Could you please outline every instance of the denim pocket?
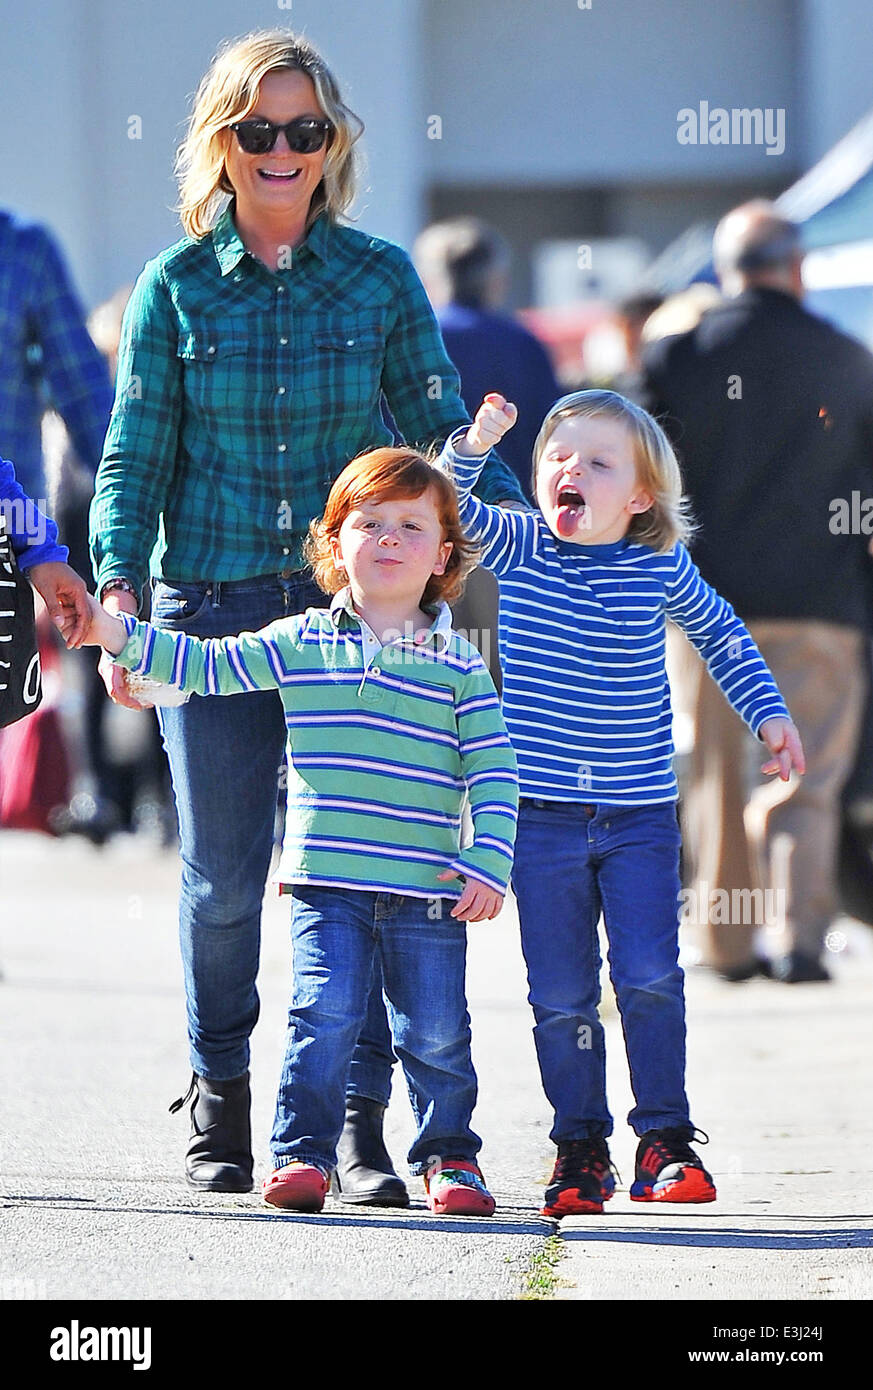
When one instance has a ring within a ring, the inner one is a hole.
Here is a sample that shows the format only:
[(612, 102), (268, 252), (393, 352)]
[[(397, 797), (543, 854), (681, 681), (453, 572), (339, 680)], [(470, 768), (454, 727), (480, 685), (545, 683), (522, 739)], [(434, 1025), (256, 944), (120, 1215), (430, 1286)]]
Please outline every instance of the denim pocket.
[(212, 586), (205, 582), (189, 583), (158, 580), (153, 583), (151, 620), (155, 627), (183, 630), (197, 622), (208, 608)]

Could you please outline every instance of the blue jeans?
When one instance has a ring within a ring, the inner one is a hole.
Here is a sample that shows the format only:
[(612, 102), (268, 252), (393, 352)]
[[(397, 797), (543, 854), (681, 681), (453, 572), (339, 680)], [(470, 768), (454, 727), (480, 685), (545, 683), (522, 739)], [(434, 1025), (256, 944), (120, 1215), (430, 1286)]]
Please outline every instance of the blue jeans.
[(352, 1053), (365, 1017), (374, 974), (380, 962), (395, 1048), (402, 1064), (418, 1130), (407, 1157), (412, 1174), (423, 1174), (435, 1159), (476, 1157), (481, 1143), (469, 1126), (478, 1093), (470, 1050), (470, 1023), (465, 994), (466, 924), (450, 916), (453, 900), (416, 898), (399, 894), (297, 884), (292, 891), (293, 988), (286, 1047), (271, 1147), (276, 1165), (294, 1159), (332, 1169), (336, 1163), (336, 1145), (343, 1125), (346, 1082)]
[[(249, 1038), (260, 1012), (256, 983), (259, 955), (261, 906), (272, 853), (280, 768), (283, 764), (286, 733), (282, 703), (276, 690), (228, 696), (193, 697), (183, 706), (158, 710), (178, 810), (182, 865), (180, 936), (186, 991), (191, 1064), (196, 1074), (221, 1081), (242, 1074), (249, 1066)], [(203, 637), (219, 637), (258, 629), (275, 620), (327, 602), (315, 584), (299, 575), (269, 576), (233, 582), (153, 583), (152, 621), (156, 626)], [(354, 1056), (349, 1091), (388, 1104), (393, 1056), (379, 978), (375, 978), (361, 1043)]]
[(612, 1120), (606, 1100), (604, 1032), (598, 1018), (600, 958), (597, 925), (602, 911), (608, 940), (608, 962), (620, 1012), (635, 1102), (627, 1120), (638, 1135), (660, 1127), (692, 1128), (684, 1086), (685, 1058), (684, 976), (678, 964), (679, 833), (675, 803), (639, 807), (595, 806), (523, 798), (520, 808), (513, 874), (535, 1023), (534, 1037), (544, 1089), (556, 1115), (551, 1135), (554, 1142), (612, 1134)]

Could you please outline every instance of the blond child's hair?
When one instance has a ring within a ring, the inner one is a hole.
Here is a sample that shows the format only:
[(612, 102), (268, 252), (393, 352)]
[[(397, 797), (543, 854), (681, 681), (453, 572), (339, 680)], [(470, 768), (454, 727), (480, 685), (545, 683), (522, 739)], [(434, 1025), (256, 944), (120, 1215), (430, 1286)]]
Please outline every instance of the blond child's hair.
[(633, 516), (628, 529), (628, 537), (659, 552), (669, 551), (677, 542), (687, 543), (695, 530), (688, 500), (683, 494), (680, 468), (671, 443), (659, 423), (641, 407), (618, 393), (603, 388), (572, 392), (558, 400), (546, 415), (534, 445), (533, 458), (533, 488), (535, 492), (539, 464), (550, 437), (562, 420), (602, 415), (620, 421), (627, 429), (632, 441), (638, 484), (654, 498), (651, 509)]
[(322, 178), (312, 197), (306, 224), (307, 232), (322, 210), (334, 221), (344, 214), (354, 199), (356, 188), (355, 145), (363, 130), (363, 123), (343, 102), (336, 79), (313, 44), (298, 34), (279, 29), (255, 32), (223, 44), (198, 88), (186, 136), (176, 155), (176, 170), (180, 191), (179, 213), (185, 233), (196, 240), (208, 235), (233, 189), (226, 174), (225, 159), (233, 135), (230, 125), (247, 117), (256, 105), (260, 83), (267, 74), (281, 70), (300, 71), (311, 79), (319, 104), (332, 128)]

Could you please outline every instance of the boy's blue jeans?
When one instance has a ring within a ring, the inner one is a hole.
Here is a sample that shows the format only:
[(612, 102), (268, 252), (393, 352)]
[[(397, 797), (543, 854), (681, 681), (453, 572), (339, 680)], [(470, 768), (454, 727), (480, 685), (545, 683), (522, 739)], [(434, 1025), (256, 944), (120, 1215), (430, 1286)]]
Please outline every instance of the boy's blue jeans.
[(523, 798), (520, 807), (513, 875), (535, 1022), (534, 1037), (544, 1089), (556, 1115), (550, 1137), (556, 1142), (611, 1134), (613, 1125), (606, 1098), (604, 1032), (598, 1018), (600, 958), (597, 925), (602, 911), (606, 927), (609, 968), (619, 1007), (636, 1104), (627, 1119), (638, 1136), (651, 1129), (675, 1127), (692, 1130), (684, 1085), (685, 1059), (684, 976), (678, 965), (679, 834), (675, 803), (638, 807), (597, 806)]
[(390, 893), (303, 884), (292, 887), (293, 988), (286, 1047), (271, 1147), (276, 1166), (293, 1159), (331, 1170), (336, 1166), (336, 1145), (343, 1126), (347, 1071), (366, 1013), (372, 982), (381, 969), (395, 1049), (403, 1066), (418, 1131), (407, 1157), (412, 1174), (425, 1173), (433, 1161), (452, 1157), (474, 1159), (481, 1145), (469, 1124), (476, 1100), (477, 1082), (470, 1055), (470, 1024), (465, 995), (466, 924), (450, 916), (453, 901), (442, 898), (424, 899)]
[[(241, 1075), (249, 1066), (249, 1038), (260, 1012), (256, 983), (259, 956), (261, 906), (272, 853), (279, 775), (287, 736), (279, 692), (267, 691), (223, 697), (193, 697), (181, 707), (157, 709), (169, 761), (179, 820), (182, 864), (179, 928), (186, 989), (191, 1066), (198, 1075), (221, 1081)], [(257, 629), (277, 619), (328, 602), (315, 584), (298, 575), (287, 578), (273, 576), (233, 582), (153, 583), (152, 620), (156, 626), (203, 637), (219, 637)], [(349, 1075), (349, 1092), (388, 1104), (393, 1056), (379, 978), (375, 978), (367, 1020)]]

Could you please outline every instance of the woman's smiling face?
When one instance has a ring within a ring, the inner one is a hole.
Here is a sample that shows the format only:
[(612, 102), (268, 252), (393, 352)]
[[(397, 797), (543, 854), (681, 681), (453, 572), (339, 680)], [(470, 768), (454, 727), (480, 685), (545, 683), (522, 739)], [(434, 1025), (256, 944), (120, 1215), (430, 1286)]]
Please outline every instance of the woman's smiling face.
[(545, 446), (537, 468), (536, 499), (550, 530), (560, 539), (579, 544), (605, 544), (620, 540), (626, 534), (634, 516), (652, 507), (653, 497), (638, 483), (632, 436), (621, 421), (605, 414), (569, 416), (559, 421)]
[[(247, 155), (240, 147), (235, 133), (231, 132), (225, 163), (227, 176), (234, 189), (238, 212), (249, 222), (261, 219), (272, 222), (279, 216), (293, 221), (306, 216), (312, 197), (322, 178), (328, 143), (312, 154), (299, 154), (290, 150), (284, 133), (280, 133), (272, 150), (263, 155)], [(324, 118), (312, 80), (300, 70), (278, 69), (267, 74), (261, 81), (255, 106), (245, 119), (262, 118), (277, 124), (284, 124), (299, 117)]]

